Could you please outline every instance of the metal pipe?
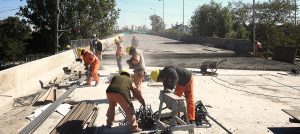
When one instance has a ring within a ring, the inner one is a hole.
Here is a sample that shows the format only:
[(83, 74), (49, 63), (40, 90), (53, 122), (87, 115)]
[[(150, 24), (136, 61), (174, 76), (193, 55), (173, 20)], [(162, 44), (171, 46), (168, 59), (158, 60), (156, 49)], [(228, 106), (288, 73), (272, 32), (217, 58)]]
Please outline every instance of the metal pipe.
[(229, 134), (232, 134), (232, 132), (231, 132), (220, 123), (215, 119), (208, 114), (207, 115), (208, 117), (216, 123), (222, 128)]

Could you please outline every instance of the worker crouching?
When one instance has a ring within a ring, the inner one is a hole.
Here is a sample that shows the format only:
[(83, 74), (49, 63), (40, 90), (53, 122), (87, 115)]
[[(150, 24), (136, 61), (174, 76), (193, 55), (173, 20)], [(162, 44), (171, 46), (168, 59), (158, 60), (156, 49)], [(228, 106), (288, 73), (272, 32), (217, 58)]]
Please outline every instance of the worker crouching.
[(171, 66), (167, 66), (162, 70), (155, 70), (151, 72), (151, 79), (157, 82), (163, 82), (164, 90), (170, 89), (174, 89), (175, 87), (175, 91), (174, 93), (178, 96), (182, 96), (184, 92), (184, 96), (186, 99), (188, 116), (190, 123), (194, 123), (195, 119), (195, 111), (194, 92), (193, 79), (192, 75), (187, 69), (180, 67)]
[(109, 107), (107, 111), (107, 127), (109, 128), (111, 127), (114, 120), (115, 114), (115, 108), (117, 104), (118, 103), (124, 111), (126, 116), (126, 118), (131, 128), (132, 133), (136, 132), (140, 132), (141, 130), (138, 126), (133, 105), (130, 99), (130, 90), (133, 94), (144, 107), (145, 103), (143, 98), (141, 94), (137, 89), (135, 85), (130, 78), (130, 76), (128, 72), (121, 72), (120, 75), (114, 76), (111, 81), (111, 82), (106, 91), (107, 98), (109, 105)]
[(87, 81), (87, 85), (91, 85), (92, 80), (96, 81), (95, 84), (96, 87), (99, 83), (98, 69), (100, 64), (100, 63), (96, 55), (89, 51), (85, 51), (85, 50), (81, 48), (77, 48), (77, 52), (82, 58), (84, 60), (84, 64), (87, 69), (88, 67), (91, 74), (91, 77), (88, 77)]

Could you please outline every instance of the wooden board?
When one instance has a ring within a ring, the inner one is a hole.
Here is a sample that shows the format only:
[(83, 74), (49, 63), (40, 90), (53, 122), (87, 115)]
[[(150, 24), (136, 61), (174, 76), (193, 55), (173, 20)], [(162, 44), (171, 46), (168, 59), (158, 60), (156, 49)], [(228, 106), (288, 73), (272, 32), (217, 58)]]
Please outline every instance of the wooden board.
[(300, 121), (300, 110), (292, 110), (282, 109), (282, 111), (283, 111), (297, 120)]

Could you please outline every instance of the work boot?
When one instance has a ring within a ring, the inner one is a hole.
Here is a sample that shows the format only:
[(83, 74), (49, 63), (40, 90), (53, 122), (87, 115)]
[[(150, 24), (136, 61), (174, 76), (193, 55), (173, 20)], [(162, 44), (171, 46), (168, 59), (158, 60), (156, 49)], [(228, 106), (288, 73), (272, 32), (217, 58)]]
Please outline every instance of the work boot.
[(106, 125), (106, 128), (111, 128), (113, 126), (109, 125)]
[(195, 124), (195, 121), (193, 120), (189, 120), (189, 124)]
[(133, 133), (137, 133), (142, 131), (142, 129), (141, 129), (137, 127), (137, 128), (131, 131)]

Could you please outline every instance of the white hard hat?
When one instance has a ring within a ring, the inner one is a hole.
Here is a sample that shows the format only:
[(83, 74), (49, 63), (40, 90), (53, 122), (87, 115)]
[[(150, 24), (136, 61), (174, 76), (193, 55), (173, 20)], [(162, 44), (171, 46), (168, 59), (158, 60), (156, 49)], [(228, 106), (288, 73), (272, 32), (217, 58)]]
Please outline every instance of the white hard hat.
[(93, 34), (93, 37), (96, 37), (96, 34)]

